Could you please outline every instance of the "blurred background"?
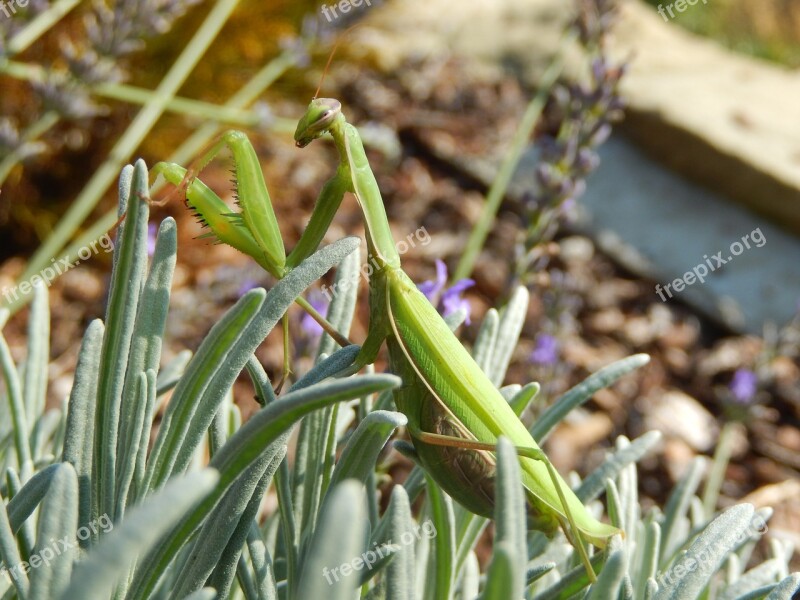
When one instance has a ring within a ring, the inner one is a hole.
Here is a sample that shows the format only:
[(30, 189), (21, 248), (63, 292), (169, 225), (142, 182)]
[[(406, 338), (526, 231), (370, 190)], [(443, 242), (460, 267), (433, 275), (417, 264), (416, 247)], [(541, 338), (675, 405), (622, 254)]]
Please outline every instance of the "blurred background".
[[(320, 94), (341, 100), (346, 117), (361, 131), (398, 241), (424, 227), (431, 241), (403, 255), (404, 268), (415, 281), (458, 286), (472, 317), (460, 336), (469, 344), (487, 308), (501, 305), (519, 283), (532, 292), (531, 311), (507, 382), (542, 382), (541, 407), (599, 368), (636, 351), (652, 355), (651, 365), (600, 393), (551, 438), (547, 450), (562, 471), (597, 465), (612, 437), (659, 429), (666, 437), (660, 453), (642, 464), (642, 492), (659, 502), (696, 454), (729, 453), (720, 506), (743, 500), (776, 508), (771, 529), (800, 542), (800, 372), (798, 364), (800, 281), (800, 5), (797, 0), (632, 0), (585, 2), (554, 0), (385, 0), (332, 2), (225, 0), (30, 1), (24, 7), (7, 0), (0, 11), (0, 289), (6, 290), (111, 230), (117, 220), (115, 180), (121, 166), (141, 156), (150, 166), (163, 159), (188, 165), (220, 132), (232, 127), (247, 131), (258, 152), (287, 247), (299, 238), (322, 184), (334, 171), (337, 159), (330, 143), (295, 149), (292, 134), (338, 43)], [(253, 262), (229, 248), (197, 238), (203, 231), (169, 187), (155, 185), (154, 224), (167, 215), (177, 218), (181, 243), (164, 359), (197, 346), (213, 322), (247, 289), (272, 282)], [(56, 405), (68, 394), (81, 333), (103, 311), (111, 255), (100, 251), (52, 281), (51, 399)], [(757, 230), (766, 241), (665, 301), (656, 291)], [(25, 296), (3, 292), (10, 316), (4, 332), (18, 361), (24, 359)], [(222, 153), (201, 175), (225, 200), (233, 200), (229, 158)], [(326, 240), (364, 233), (357, 205), (347, 199)], [(494, 209), (487, 209), (505, 163), (516, 136), (521, 136), (521, 162)], [(320, 332), (294, 313), (294, 360), (303, 363)], [(281, 372), (280, 338), (271, 336), (258, 354), (271, 376)], [(246, 412), (257, 407), (244, 382), (237, 397)], [(364, 309), (351, 337), (363, 340), (367, 321)], [(524, 125), (532, 107), (540, 109), (529, 134)]]

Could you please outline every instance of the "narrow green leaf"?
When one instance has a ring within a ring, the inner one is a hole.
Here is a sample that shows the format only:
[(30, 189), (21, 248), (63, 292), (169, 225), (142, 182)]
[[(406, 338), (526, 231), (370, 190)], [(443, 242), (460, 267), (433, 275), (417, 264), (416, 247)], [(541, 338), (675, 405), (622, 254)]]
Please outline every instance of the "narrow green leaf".
[(99, 514), (107, 514), (114, 519), (115, 501), (116, 457), (123, 387), (130, 346), (147, 258), (148, 184), (148, 173), (144, 162), (140, 159), (134, 166), (129, 195), (136, 199), (127, 203), (125, 226), (121, 228), (114, 253), (115, 261), (113, 265), (105, 323), (106, 327), (101, 356), (97, 401), (93, 469), (94, 492)]
[(671, 493), (664, 510), (664, 518), (661, 525), (662, 535), (660, 553), (663, 559), (669, 559), (681, 544), (681, 540), (688, 531), (688, 526), (686, 522), (686, 514), (692, 498), (700, 483), (706, 464), (704, 457), (698, 456), (692, 462), (687, 472)]
[(12, 423), (17, 460), (20, 467), (26, 470), (28, 465), (32, 463), (28, 424), (19, 375), (4, 335), (0, 332), (0, 366), (3, 372), (9, 405), (11, 411)]
[[(641, 517), (641, 511), (638, 494), (638, 474), (635, 465), (630, 464), (621, 470), (617, 478), (620, 495), (621, 519), (621, 527), (624, 531), (635, 532), (640, 521)], [(632, 444), (625, 436), (620, 436), (617, 440), (617, 448), (624, 448)]]
[(624, 575), (626, 570), (624, 553), (621, 549), (611, 553), (604, 567), (600, 573), (597, 582), (592, 585), (587, 600), (606, 600), (614, 598), (618, 598), (622, 589)]
[[(100, 358), (104, 333), (104, 323), (99, 319), (94, 319), (88, 327), (81, 344), (71, 392), (68, 404), (66, 429), (64, 441), (63, 460), (72, 464), (78, 476), (80, 502), (79, 507), (79, 526), (87, 525), (91, 519), (91, 484), (96, 401)], [(88, 541), (80, 541), (84, 548)]]
[(363, 486), (359, 482), (346, 481), (335, 487), (323, 506), (319, 526), (310, 545), (310, 552), (303, 569), (296, 599), (324, 598), (328, 600), (353, 600), (358, 583), (358, 573), (365, 565), (362, 557), (366, 520)]
[(433, 541), (434, 549), (433, 560), (429, 562), (429, 570), (427, 578), (429, 593), (425, 596), (441, 600), (451, 600), (453, 596), (455, 580), (455, 526), (452, 500), (444, 493), (430, 476), (426, 472), (428, 499), (435, 536)]
[(621, 529), (623, 528), (622, 517), (622, 508), (618, 489), (614, 481), (609, 479), (606, 483), (607, 510), (609, 519), (613, 525)]
[[(586, 568), (582, 565), (578, 565), (565, 574), (555, 583), (540, 593), (534, 596), (534, 600), (566, 600), (574, 597), (590, 584)], [(596, 573), (603, 568), (606, 558), (605, 553), (599, 553), (592, 556), (590, 560), (592, 567)]]
[(491, 366), (487, 374), (493, 383), (498, 387), (502, 385), (507, 370), (514, 350), (517, 345), (527, 313), (529, 298), (529, 293), (526, 288), (520, 286), (513, 293), (509, 302), (502, 311), (494, 349), (490, 364)]
[(130, 599), (147, 598), (154, 588), (158, 579), (192, 534), (200, 525), (233, 482), (264, 452), (267, 447), (304, 415), (334, 403), (352, 399), (400, 385), (401, 381), (393, 375), (364, 375), (341, 380), (327, 381), (299, 391), (290, 393), (256, 413), (228, 441), (212, 460), (210, 465), (220, 471), (220, 480), (214, 491), (183, 520), (143, 563), (129, 593)]
[[(332, 294), (326, 293), (330, 302), (327, 313), (327, 319), (339, 333), (345, 336), (349, 335), (350, 329), (355, 311), (357, 295), (361, 277), (360, 249), (356, 248), (353, 252), (346, 256), (338, 267), (333, 289), (336, 293)], [(338, 344), (326, 333), (322, 333), (317, 354), (317, 358), (325, 354), (329, 355), (338, 349)]]
[(532, 436), (540, 445), (544, 442), (551, 431), (570, 411), (588, 401), (595, 392), (609, 386), (626, 374), (648, 363), (650, 359), (647, 354), (637, 354), (615, 362), (605, 367), (588, 377), (582, 382), (569, 390), (563, 395), (551, 406), (543, 412), (530, 429)]
[[(765, 561), (743, 574), (719, 593), (717, 597), (718, 600), (735, 600), (746, 594), (760, 590), (763, 592), (765, 587), (771, 588), (780, 581), (786, 570), (786, 565), (784, 560), (774, 558)], [(762, 592), (762, 597), (767, 594)]]
[[(174, 219), (168, 217), (160, 225), (156, 240), (150, 271), (145, 281), (138, 307), (130, 349), (123, 390), (116, 461), (119, 466), (116, 481), (118, 518), (123, 517), (125, 504), (138, 498), (138, 485), (144, 476), (145, 460), (148, 448), (156, 393), (155, 384), (144, 394), (140, 387), (141, 375), (149, 370), (156, 374), (159, 369), (162, 343), (168, 312), (172, 279), (177, 257), (177, 229)], [(128, 496), (133, 482), (133, 488), (130, 500)]]
[(18, 490), (8, 504), (7, 508), (10, 524), (15, 535), (46, 495), (56, 471), (60, 468), (58, 464), (53, 464), (41, 470), (31, 477), (22, 488)]
[(480, 566), (476, 553), (471, 551), (465, 561), (461, 576), (460, 587), (460, 593), (462, 598), (475, 598), (478, 596), (480, 587)]
[[(29, 424), (33, 424), (44, 414), (48, 379), (49, 350), (50, 344), (50, 315), (48, 290), (46, 284), (36, 276), (33, 287), (33, 298), (31, 306), (28, 327), (28, 348), (23, 387), (24, 403), (27, 410), (27, 419)], [(38, 458), (41, 448), (33, 447), (34, 457)]]
[(303, 290), (337, 264), (361, 242), (357, 237), (347, 237), (320, 250), (294, 269), (271, 290), (265, 299), (263, 290), (256, 289), (246, 293), (211, 331), (204, 341), (175, 390), (161, 425), (148, 466), (147, 487), (155, 490), (174, 472), (182, 472), (189, 463), (195, 449), (205, 434), (223, 397), (245, 365), (253, 352)]
[(179, 595), (188, 593), (202, 586), (204, 582), (218, 590), (223, 597), (227, 597), (236, 573), (236, 569), (246, 538), (264, 495), (272, 480), (274, 474), (286, 454), (287, 432), (271, 444), (269, 452), (265, 452), (239, 477), (225, 494), (212, 512), (194, 541), (194, 549), (189, 560), (183, 567), (179, 577), (172, 589)]
[[(32, 553), (35, 542), (35, 528), (32, 520), (25, 520), (15, 532), (17, 538), (18, 544), (23, 560), (28, 560)], [(6, 469), (6, 482), (8, 495), (11, 499), (9, 503), (18, 495), (20, 495), (23, 487), (17, 473), (14, 469), (10, 467)], [(13, 528), (14, 522), (11, 518), (13, 513), (9, 512), (9, 517)], [(35, 477), (31, 477), (28, 482), (32, 481)], [(26, 514), (25, 519), (28, 519)]]
[(267, 374), (263, 367), (255, 355), (251, 355), (245, 365), (256, 392), (256, 400), (262, 407), (273, 402), (277, 399), (271, 383)]
[(800, 573), (794, 573), (781, 581), (779, 585), (770, 593), (766, 600), (792, 600), (800, 590)]
[[(295, 512), (295, 527), (304, 532), (302, 538), (306, 543), (315, 526), (319, 505), (327, 490), (334, 470), (336, 449), (335, 426), (338, 416), (338, 404), (310, 415), (302, 422), (297, 444), (293, 493)], [(358, 353), (358, 346), (352, 345), (334, 352), (331, 356), (323, 359), (292, 387), (293, 391), (335, 375), (351, 365)], [(302, 545), (298, 545), (299, 554), (302, 554)]]
[[(497, 450), (497, 474), (495, 488), (496, 500), (494, 517), (496, 526), (495, 549), (492, 560), (493, 565), (496, 559), (499, 563), (498, 570), (506, 580), (503, 585), (510, 593), (506, 598), (521, 598), (523, 594), (527, 562), (527, 542), (526, 537), (527, 525), (525, 509), (526, 505), (520, 472), (519, 461), (515, 448), (507, 438), (501, 436), (498, 441)], [(497, 556), (497, 549), (500, 546), (511, 553), (507, 556)], [(508, 558), (512, 562), (506, 562)]]
[(219, 480), (218, 474), (212, 469), (205, 470), (174, 478), (142, 504), (130, 510), (125, 519), (101, 540), (74, 569), (71, 584), (61, 596), (61, 600), (107, 600), (116, 581), (124, 577), (136, 559), (141, 556), (198, 502), (209, 494)]
[(604, 482), (608, 479), (614, 479), (626, 466), (637, 462), (647, 454), (661, 439), (661, 433), (657, 431), (649, 431), (624, 447), (619, 448), (605, 459), (603, 463), (584, 479), (575, 491), (581, 502), (585, 504), (597, 498), (604, 489)]
[(508, 400), (511, 407), (515, 414), (519, 417), (538, 394), (540, 390), (540, 384), (533, 382), (526, 385), (514, 393)]
[(481, 596), (481, 600), (509, 600), (521, 597), (517, 582), (519, 575), (517, 568), (518, 557), (512, 543), (508, 541), (500, 541), (495, 543), (491, 561), (486, 578), (486, 586)]
[(655, 596), (656, 600), (664, 600), (678, 598), (697, 598), (727, 557), (746, 534), (754, 514), (753, 506), (749, 504), (740, 504), (729, 508), (711, 522), (691, 545), (670, 567), (667, 571), (658, 575), (657, 579), (660, 589)]
[(291, 387), (291, 391), (296, 391), (310, 386), (330, 377), (334, 376), (352, 365), (360, 350), (360, 346), (356, 345), (350, 345), (336, 351), (316, 364), (302, 377)]
[(29, 595), (30, 600), (48, 600), (59, 597), (69, 583), (77, 546), (76, 534), (89, 536), (89, 528), (78, 530), (79, 502), (79, 492), (77, 475), (72, 465), (66, 462), (60, 463), (54, 474), (48, 491), (43, 501), (39, 515), (37, 543), (30, 560), (31, 570), (30, 590)]
[(655, 578), (657, 572), (659, 561), (660, 536), (661, 532), (660, 525), (653, 520), (643, 524), (644, 528), (644, 535), (641, 547), (641, 552), (636, 553), (639, 560), (638, 575), (635, 579), (638, 583), (637, 589), (635, 591), (635, 597), (644, 597), (648, 581)]
[(260, 334), (259, 319), (266, 295), (263, 289), (258, 288), (248, 292), (214, 325), (189, 364), (184, 375), (174, 391), (162, 420), (154, 447), (149, 457), (144, 485), (151, 491), (157, 489), (175, 472), (182, 472), (188, 464), (192, 453), (203, 437), (227, 391), (240, 370), (237, 366), (240, 360), (243, 364), (263, 338), (252, 333)]
[[(385, 577), (386, 585), (386, 600), (415, 600), (416, 581), (415, 552), (414, 543), (408, 543), (409, 537), (414, 535), (415, 530), (418, 526), (413, 520), (409, 498), (402, 486), (394, 486), (389, 505), (381, 523), (386, 525), (386, 536), (376, 533), (371, 540), (371, 547), (367, 550), (386, 555), (385, 559), (379, 556), (379, 560), (372, 569), (376, 571), (380, 569), (384, 560), (388, 560)], [(390, 558), (387, 548), (396, 548)], [(426, 529), (424, 523), (421, 529)]]
[[(314, 529), (319, 508), (333, 474), (336, 450), (335, 427), (338, 415), (338, 406), (330, 406), (305, 418), (301, 425), (296, 451), (292, 496), (295, 512), (294, 517), (296, 530), (303, 532), (302, 537), (303, 542), (307, 542)], [(292, 391), (299, 389), (338, 373), (351, 365), (358, 352), (358, 346), (351, 345), (335, 352), (330, 356), (322, 360), (292, 387)], [(302, 554), (302, 544), (300, 544), (299, 554)]]
[(27, 575), (21, 565), (22, 559), (18, 548), (17, 543), (4, 502), (0, 501), (0, 557), (3, 561), (5, 574), (9, 576), (16, 590), (20, 600), (27, 600), (28, 595), (29, 583)]
[(487, 375), (491, 366), (491, 360), (494, 354), (496, 342), (500, 324), (500, 319), (499, 314), (496, 309), (490, 308), (484, 317), (473, 348), (472, 354), (475, 361)]
[(477, 544), (479, 539), (490, 523), (489, 519), (474, 514), (460, 507), (456, 507), (457, 515), (457, 524), (456, 537), (457, 543), (456, 566), (456, 572), (459, 572), (462, 567)]
[[(257, 593), (255, 597), (258, 600), (277, 600), (278, 596), (275, 581), (274, 567), (265, 543), (261, 536), (257, 525), (254, 521), (251, 525), (248, 535), (247, 544), (253, 572), (255, 576), (254, 583)], [(240, 571), (247, 568), (246, 560), (240, 559), (239, 566)]]
[(346, 479), (353, 478), (365, 484), (368, 474), (374, 471), (377, 457), (389, 439), (397, 428), (405, 426), (407, 422), (406, 416), (401, 413), (384, 411), (374, 411), (367, 415), (359, 424), (356, 430), (348, 441), (336, 466), (330, 483), (331, 487)]
[[(123, 516), (128, 502), (128, 494), (133, 482), (139, 456), (147, 450), (139, 447), (142, 442), (147, 443), (152, 417), (148, 420), (147, 415), (154, 405), (156, 396), (156, 375), (154, 369), (148, 369), (146, 373), (141, 371), (138, 375), (137, 382), (132, 388), (138, 396), (135, 401), (130, 397), (127, 403), (136, 411), (128, 416), (132, 421), (126, 427), (128, 437), (127, 446), (120, 448), (117, 465), (117, 500), (115, 512), (120, 520)], [(146, 428), (147, 435), (141, 435)]]
[(528, 568), (526, 575), (526, 586), (529, 586), (536, 581), (551, 571), (556, 567), (556, 563), (552, 562), (545, 563)]

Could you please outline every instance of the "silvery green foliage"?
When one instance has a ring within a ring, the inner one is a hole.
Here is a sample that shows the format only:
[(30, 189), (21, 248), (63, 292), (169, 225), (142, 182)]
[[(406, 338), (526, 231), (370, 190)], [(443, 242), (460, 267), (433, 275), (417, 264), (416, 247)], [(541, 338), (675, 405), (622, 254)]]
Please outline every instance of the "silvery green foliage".
[[(122, 171), (120, 207), (128, 212), (117, 240), (106, 316), (89, 323), (81, 346), (71, 393), (63, 408), (45, 412), (49, 319), (46, 289), (39, 288), (30, 315), (27, 360), (22, 369), (16, 366), (4, 338), (0, 335), (0, 361), (6, 392), (0, 404), (0, 463), (6, 475), (0, 487), (0, 557), (9, 576), (0, 575), (2, 599), (190, 599), (303, 600), (310, 598), (394, 600), (548, 598), (747, 598), (790, 599), (800, 585), (800, 576), (787, 571), (793, 548), (773, 540), (771, 558), (747, 570), (753, 546), (765, 529), (771, 512), (739, 504), (718, 515), (705, 515), (696, 494), (703, 475), (703, 460), (696, 461), (662, 508), (643, 513), (638, 499), (636, 464), (660, 439), (654, 431), (630, 442), (621, 437), (602, 465), (573, 487), (580, 500), (599, 509), (598, 497), (605, 492), (609, 519), (627, 532), (591, 557), (599, 578), (593, 585), (562, 533), (551, 539), (526, 530), (525, 502), (514, 448), (504, 439), (499, 440), (494, 545), (483, 573), (475, 549), (489, 522), (459, 507), (417, 466), (401, 485), (387, 486), (385, 445), (407, 418), (392, 409), (391, 390), (402, 382), (390, 374), (344, 376), (358, 353), (356, 346), (339, 349), (325, 336), (315, 363), (280, 399), (253, 353), (299, 294), (336, 265), (338, 278), (351, 278), (359, 271), (358, 239), (346, 238), (317, 252), (270, 290), (250, 290), (223, 316), (191, 358), (185, 353), (161, 368), (161, 348), (177, 247), (176, 224), (169, 218), (161, 224), (153, 258), (146, 259), (147, 171), (142, 161)], [(527, 292), (518, 291), (502, 311), (489, 310), (473, 351), (480, 365), (498, 385), (503, 381), (527, 308)], [(541, 442), (569, 411), (587, 401), (593, 393), (647, 362), (639, 355), (611, 364), (571, 390), (541, 414), (530, 430)], [(245, 424), (232, 397), (232, 382), (246, 371), (262, 406)], [(329, 309), (329, 319), (347, 334), (356, 306), (356, 286), (349, 286)], [(505, 386), (500, 392), (521, 415), (539, 390), (537, 384)], [(287, 460), (289, 435), (300, 422), (291, 462)], [(264, 496), (274, 497), (279, 508), (261, 513)], [(170, 392), (155, 438), (152, 425)], [(464, 315), (454, 315), (448, 325), (458, 327)], [(379, 490), (389, 495), (382, 511)]]

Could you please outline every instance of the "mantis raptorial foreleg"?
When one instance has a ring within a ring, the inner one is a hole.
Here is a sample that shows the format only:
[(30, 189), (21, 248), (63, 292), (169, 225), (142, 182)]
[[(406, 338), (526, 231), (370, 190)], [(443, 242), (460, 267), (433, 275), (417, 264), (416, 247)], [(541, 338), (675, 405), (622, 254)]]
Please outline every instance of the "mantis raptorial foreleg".
[[(348, 180), (344, 173), (335, 175), (322, 190), (310, 223), (293, 251), (287, 256), (257, 156), (251, 142), (244, 134), (234, 131), (224, 133), (188, 170), (172, 163), (158, 163), (152, 170), (157, 175), (161, 175), (185, 195), (187, 205), (194, 209), (201, 222), (209, 227), (210, 231), (200, 237), (213, 237), (255, 258), (263, 268), (277, 278), (281, 278), (316, 250), (337, 211), (346, 190)], [(211, 190), (197, 179), (198, 174), (226, 146), (234, 157), (237, 200), (242, 212), (235, 213)], [(296, 301), (340, 346), (350, 345), (350, 341), (336, 330), (314, 307), (300, 296)], [(291, 372), (289, 348), (288, 319), (284, 318), (282, 324), (284, 331), (284, 359), (282, 375), (276, 388), (278, 392)]]

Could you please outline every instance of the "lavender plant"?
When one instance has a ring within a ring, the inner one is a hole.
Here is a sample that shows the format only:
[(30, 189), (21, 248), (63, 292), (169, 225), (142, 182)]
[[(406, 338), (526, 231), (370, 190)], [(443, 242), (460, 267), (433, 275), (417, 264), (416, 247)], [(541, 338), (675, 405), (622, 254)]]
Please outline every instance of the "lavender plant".
[(539, 251), (544, 243), (552, 239), (562, 218), (570, 211), (585, 189), (585, 178), (600, 165), (596, 149), (610, 136), (612, 124), (622, 118), (624, 104), (618, 93), (618, 87), (625, 70), (624, 65), (613, 65), (607, 56), (607, 39), (614, 20), (614, 3), (610, 0), (580, 0), (581, 9), (575, 25), (579, 33), (579, 39), (591, 64), (589, 81), (557, 85), (553, 92), (552, 111), (557, 122), (556, 135), (543, 135), (538, 141), (540, 161), (536, 169), (537, 187), (524, 196), (524, 206), (527, 228), (517, 248), (515, 275), (517, 279), (526, 282), (530, 273), (535, 273), (546, 256)]
[[(337, 349), (325, 332), (314, 364), (278, 399), (254, 352), (299, 294), (337, 264), (337, 282), (352, 281), (360, 272), (359, 239), (347, 237), (311, 255), (270, 290), (251, 288), (213, 328), (190, 361), (159, 365), (177, 246), (175, 221), (166, 218), (159, 227), (152, 256), (148, 259), (148, 174), (142, 162), (122, 171), (120, 207), (127, 214), (117, 240), (106, 319), (93, 321), (86, 330), (69, 399), (61, 409), (45, 410), (49, 310), (46, 289), (38, 285), (31, 313), (25, 375), (21, 379), (4, 338), (0, 335), (0, 362), (7, 390), (0, 407), (10, 415), (10, 429), (3, 431), (0, 458), (7, 474), (0, 517), (0, 592), (7, 598), (73, 599), (218, 598), (438, 598), (442, 588), (453, 598), (762, 598), (788, 600), (800, 587), (800, 574), (788, 574), (791, 546), (772, 539), (771, 559), (746, 571), (753, 547), (766, 531), (770, 512), (739, 504), (718, 516), (702, 510), (696, 494), (705, 461), (697, 460), (662, 509), (641, 510), (635, 464), (658, 443), (655, 431), (630, 442), (621, 437), (602, 465), (572, 486), (582, 503), (591, 503), (605, 490), (611, 522), (628, 532), (591, 559), (600, 576), (592, 586), (562, 533), (549, 539), (525, 526), (525, 502), (515, 450), (500, 439), (493, 555), (483, 574), (475, 552), (489, 521), (456, 505), (416, 466), (402, 485), (381, 486), (381, 473), (399, 457), (383, 453), (385, 443), (407, 418), (392, 409), (390, 391), (402, 382), (392, 374), (338, 376), (357, 356), (358, 346)], [(502, 312), (488, 311), (473, 353), (492, 380), (502, 382), (527, 310), (528, 294), (521, 288)], [(611, 364), (562, 396), (532, 425), (531, 434), (542, 443), (567, 413), (648, 360), (640, 354)], [(230, 392), (238, 374), (247, 372), (262, 406), (245, 424)], [(347, 333), (357, 302), (355, 285), (336, 295), (326, 314), (337, 329)], [(501, 392), (520, 411), (537, 395), (538, 384), (502, 386)], [(290, 430), (301, 422), (293, 461), (287, 459)], [(273, 493), (280, 509), (262, 513), (262, 499)], [(448, 318), (456, 329), (466, 316), (462, 309)], [(154, 427), (167, 393), (170, 397), (153, 440)], [(391, 498), (382, 515), (379, 501), (381, 489)], [(411, 508), (424, 491), (425, 499), (416, 517)]]

